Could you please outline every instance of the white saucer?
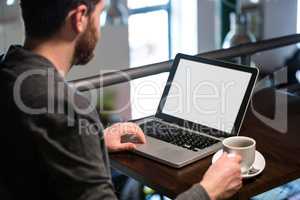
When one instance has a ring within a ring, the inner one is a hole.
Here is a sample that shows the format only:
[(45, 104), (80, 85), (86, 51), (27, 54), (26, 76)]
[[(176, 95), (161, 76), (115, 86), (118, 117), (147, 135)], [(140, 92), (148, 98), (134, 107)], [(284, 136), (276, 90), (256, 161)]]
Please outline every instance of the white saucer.
[[(250, 173), (244, 174), (242, 174), (242, 177), (245, 178), (251, 178), (256, 176), (260, 174), (264, 169), (266, 164), (265, 159), (261, 153), (257, 151), (256, 150), (255, 159), (255, 160), (253, 164), (253, 168), (257, 169), (258, 171), (254, 173), (248, 174)], [(222, 149), (215, 153), (212, 159), (212, 163), (219, 159), (223, 152), (223, 150)]]

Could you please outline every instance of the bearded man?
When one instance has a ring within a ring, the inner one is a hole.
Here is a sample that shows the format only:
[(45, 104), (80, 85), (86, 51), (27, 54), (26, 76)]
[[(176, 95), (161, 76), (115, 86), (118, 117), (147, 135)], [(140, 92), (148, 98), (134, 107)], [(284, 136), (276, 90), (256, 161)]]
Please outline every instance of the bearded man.
[[(93, 59), (95, 46), (100, 37), (100, 16), (104, 6), (104, 0), (21, 0), (21, 6), (26, 35), (24, 45), (12, 45), (7, 52), (1, 59), (0, 76), (1, 98), (0, 102), (1, 112), (0, 155), (1, 159), (0, 170), (0, 183), (2, 192), (1, 199), (60, 200), (111, 200), (116, 198), (110, 175), (110, 170), (107, 150), (112, 152), (118, 151), (132, 150), (137, 146), (133, 143), (121, 143), (121, 137), (126, 134), (134, 134), (141, 144), (146, 142), (144, 134), (138, 126), (132, 123), (120, 123), (103, 130), (97, 111), (90, 108), (91, 102), (65, 81), (65, 76), (73, 65), (84, 65)], [(230, 158), (223, 154), (221, 159), (209, 168), (203, 179), (176, 198), (186, 200), (227, 198), (235, 193), (241, 186), (240, 157)]]

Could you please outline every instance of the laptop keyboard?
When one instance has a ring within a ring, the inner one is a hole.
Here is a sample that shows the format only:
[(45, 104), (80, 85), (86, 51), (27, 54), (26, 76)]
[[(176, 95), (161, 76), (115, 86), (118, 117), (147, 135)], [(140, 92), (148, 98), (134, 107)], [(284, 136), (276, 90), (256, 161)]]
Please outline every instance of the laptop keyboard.
[(141, 129), (143, 130), (145, 134), (151, 137), (153, 137), (178, 146), (194, 151), (198, 151), (221, 141), (215, 139), (198, 134), (173, 126), (157, 121), (149, 121), (142, 124), (140, 124)]

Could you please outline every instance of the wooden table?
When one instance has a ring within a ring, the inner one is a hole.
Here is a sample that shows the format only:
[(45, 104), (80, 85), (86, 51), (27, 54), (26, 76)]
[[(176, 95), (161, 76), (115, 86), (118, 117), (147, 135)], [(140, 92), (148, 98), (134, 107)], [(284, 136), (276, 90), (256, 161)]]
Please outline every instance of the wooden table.
[[(277, 90), (268, 89), (256, 93), (252, 99), (255, 110), (264, 116), (273, 117), (275, 104), (275, 94), (280, 97), (288, 99), (288, 105), (283, 105), (286, 103), (279, 103), (279, 107), (284, 108), (284, 106), (288, 108), (288, 118), (287, 116), (288, 129), (286, 133), (281, 133), (273, 129), (261, 121), (253, 114), (252, 109), (248, 109), (240, 134), (254, 138), (257, 142), (257, 150), (263, 154), (266, 160), (266, 167), (262, 174), (252, 179), (244, 181), (243, 187), (236, 196), (239, 199), (248, 199), (253, 196), (300, 177), (300, 98)], [(174, 169), (151, 160), (132, 153), (117, 153), (110, 155), (112, 167), (121, 172), (129, 176), (154, 189), (160, 193), (169, 197), (174, 198), (180, 193), (186, 190), (194, 184), (199, 182), (211, 163), (211, 156), (185, 167), (181, 169)]]

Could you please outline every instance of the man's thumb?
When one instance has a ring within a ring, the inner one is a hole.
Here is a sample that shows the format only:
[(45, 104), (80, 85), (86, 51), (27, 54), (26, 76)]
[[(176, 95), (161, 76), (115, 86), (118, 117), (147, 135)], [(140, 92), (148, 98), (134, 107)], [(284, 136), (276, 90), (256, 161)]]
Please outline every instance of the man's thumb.
[(132, 150), (136, 149), (136, 145), (132, 143), (122, 143), (120, 146), (121, 150)]

